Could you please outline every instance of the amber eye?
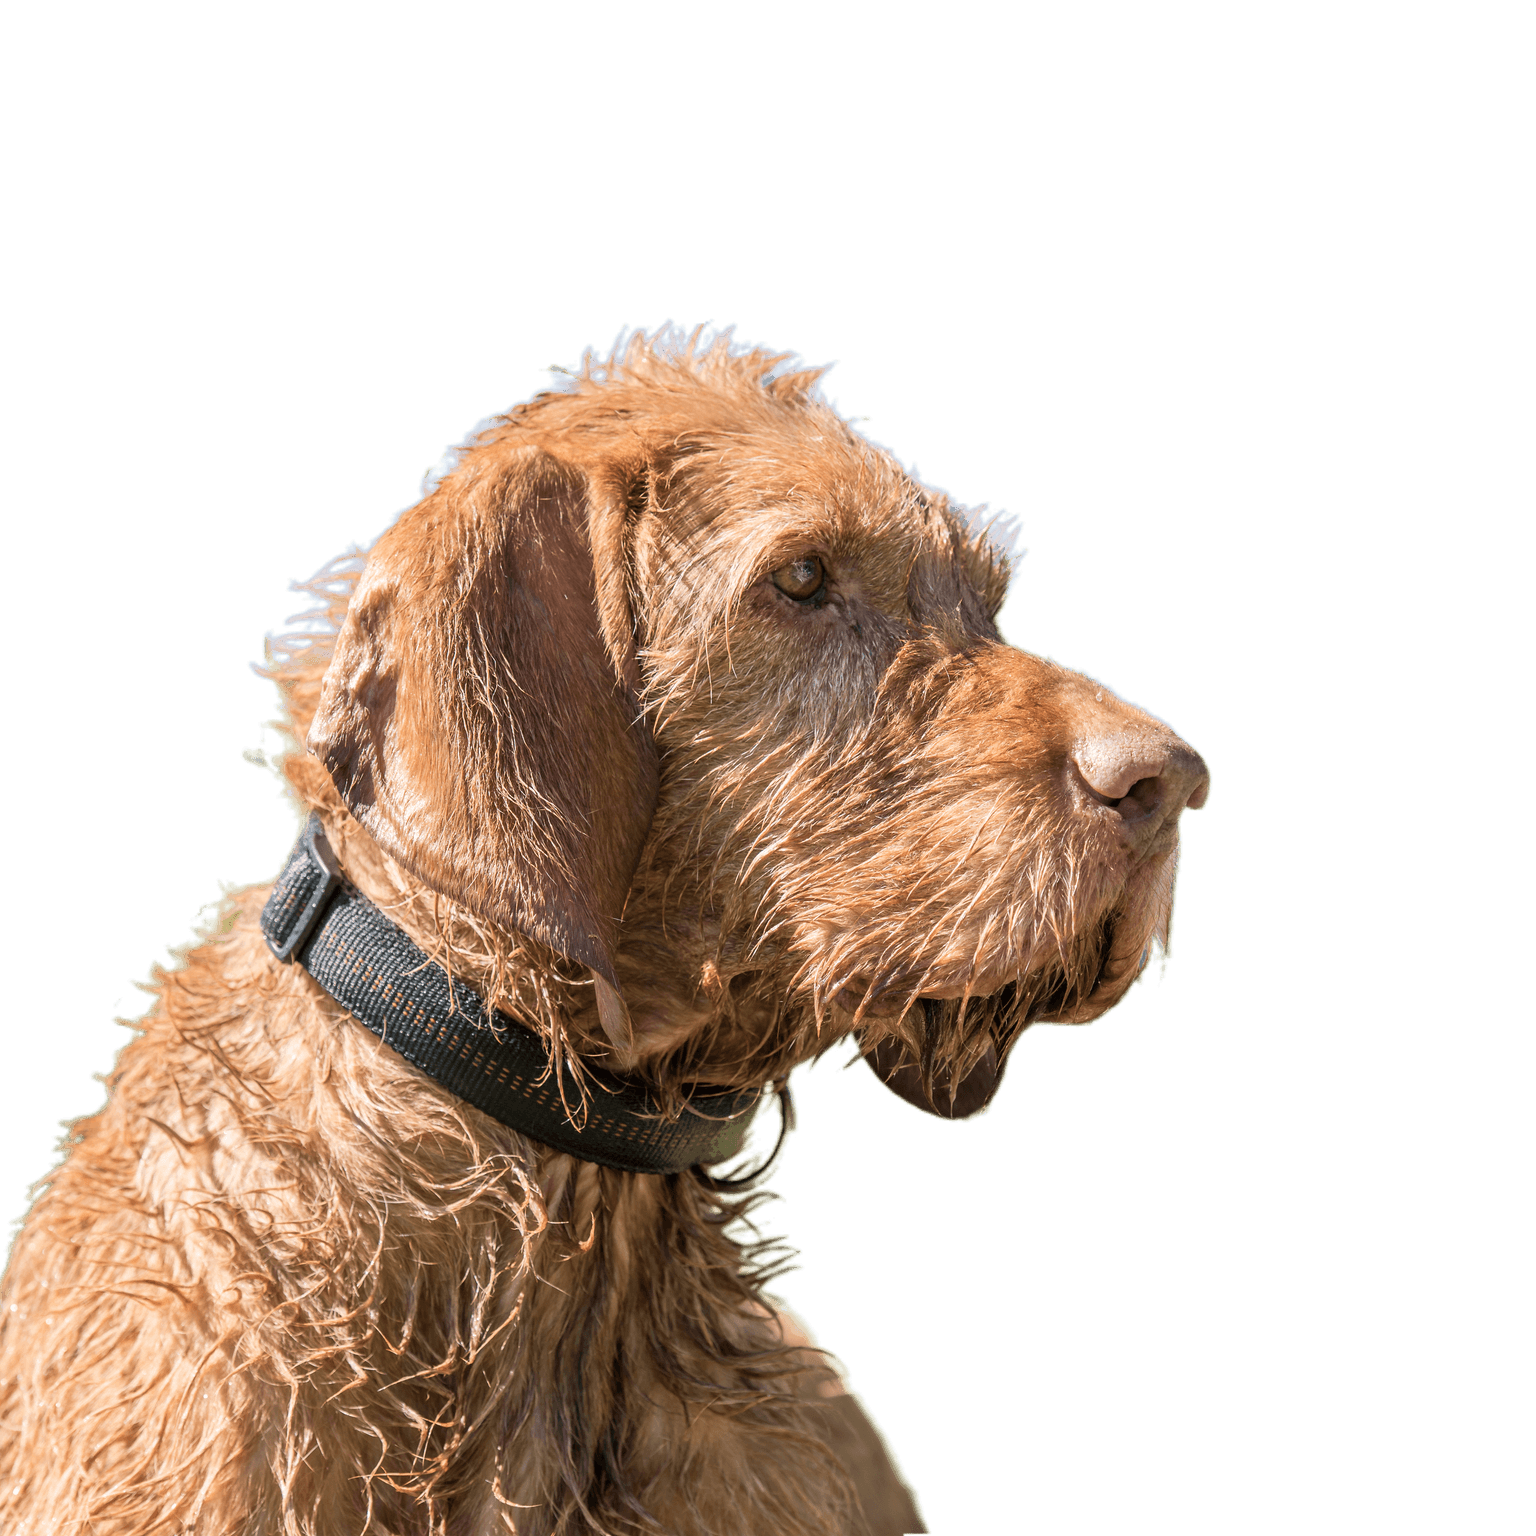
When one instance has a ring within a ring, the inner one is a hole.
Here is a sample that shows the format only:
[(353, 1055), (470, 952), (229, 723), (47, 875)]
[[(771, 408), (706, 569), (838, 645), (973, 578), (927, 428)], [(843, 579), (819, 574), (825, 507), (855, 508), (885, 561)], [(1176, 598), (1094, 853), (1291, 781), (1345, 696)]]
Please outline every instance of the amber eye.
[(804, 555), (772, 572), (772, 580), (778, 589), (798, 601), (806, 601), (816, 596), (824, 586), (825, 574), (821, 559), (812, 555)]

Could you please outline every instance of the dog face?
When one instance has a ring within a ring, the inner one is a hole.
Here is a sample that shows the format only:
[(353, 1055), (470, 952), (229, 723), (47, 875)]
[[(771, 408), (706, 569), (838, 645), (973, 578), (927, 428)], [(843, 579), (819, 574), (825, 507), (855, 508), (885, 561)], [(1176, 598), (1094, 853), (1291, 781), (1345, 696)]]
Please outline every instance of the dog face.
[(1086, 679), (1003, 644), (994, 621), (1008, 584), (1005, 554), (812, 396), (813, 375), (769, 378), (777, 358), (724, 349), (668, 355), (637, 340), (623, 359), (511, 414), (468, 450), (458, 470), (382, 539), (352, 600), (310, 743), (369, 832), (428, 884), (589, 971), (595, 1006), (569, 1008), (573, 1032), (595, 1040), (594, 1015), (623, 1064), (666, 1080), (764, 1082), (853, 1029), (896, 1091), (938, 1112), (967, 1112), (991, 1095), (1013, 1038), (1033, 1020), (1086, 1021), (1114, 1005), (1168, 934), (1180, 812), (1205, 798), (1204, 763), (1166, 728)]

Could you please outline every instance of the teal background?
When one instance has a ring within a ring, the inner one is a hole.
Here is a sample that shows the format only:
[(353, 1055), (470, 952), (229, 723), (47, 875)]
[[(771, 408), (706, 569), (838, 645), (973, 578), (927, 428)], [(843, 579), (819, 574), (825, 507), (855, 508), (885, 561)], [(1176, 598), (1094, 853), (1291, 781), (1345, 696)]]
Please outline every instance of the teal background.
[(1171, 954), (1119, 1009), (1091, 1028), (1029, 1034), (991, 1111), (963, 1126), (926, 1120), (832, 1060), (798, 1076), (800, 1115), (769, 1220), (803, 1255), (782, 1294), (847, 1366), (940, 1532), (1404, 1532), (1526, 1530), (1532, 1352), (1529, 627), (1532, 389), (1531, 18), (1516, 6), (1326, 4), (888, 7), (166, 5), (37, 7), (7, 23), (4, 443), (6, 477), (6, 1071), (0, 1083), (0, 1213), (18, 1218), (66, 1117), (93, 1109), (141, 980), (225, 886), (271, 878), (295, 830), (272, 774), (241, 757), (272, 748), (273, 691), (249, 667), (297, 604), (285, 584), (387, 526), (449, 443), (631, 326), (707, 321), (825, 364), (829, 398), (929, 482), (1014, 515), (1025, 550), (1002, 622), (1010, 639), (1092, 674), (1170, 722), (1207, 756), (1215, 787), (1187, 830)]

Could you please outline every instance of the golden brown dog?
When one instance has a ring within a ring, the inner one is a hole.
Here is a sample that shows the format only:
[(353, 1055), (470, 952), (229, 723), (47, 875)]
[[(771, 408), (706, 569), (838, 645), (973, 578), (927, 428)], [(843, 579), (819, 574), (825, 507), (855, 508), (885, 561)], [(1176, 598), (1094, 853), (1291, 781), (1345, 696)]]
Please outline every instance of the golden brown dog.
[[(638, 337), (618, 355), (500, 419), (370, 553), (317, 579), (332, 625), (273, 651), (297, 744), (284, 768), (301, 803), (317, 811), (348, 879), (457, 976), (539, 1031), (556, 1060), (644, 1082), (671, 1113), (702, 1085), (765, 1086), (854, 1031), (884, 1079), (913, 1102), (952, 1115), (986, 1102), (1017, 1034), (1034, 1020), (1087, 1021), (1117, 1002), (1167, 935), (1181, 810), (1205, 797), (1204, 764), (1167, 729), (1086, 679), (1002, 644), (993, 621), (1007, 585), (1007, 559), (956, 511), (857, 435), (771, 354)], [(834, 1377), (760, 1298), (772, 1256), (740, 1239), (737, 1201), (696, 1175), (622, 1173), (551, 1150), (455, 1099), (349, 1018), (299, 967), (274, 960), (257, 926), (265, 889), (232, 897), (216, 930), (158, 983), (159, 1001), (118, 1063), (105, 1110), (81, 1123), (14, 1246), (0, 1317), (0, 1526), (12, 1536), (149, 1533), (847, 1533), (918, 1528), (902, 1489)]]

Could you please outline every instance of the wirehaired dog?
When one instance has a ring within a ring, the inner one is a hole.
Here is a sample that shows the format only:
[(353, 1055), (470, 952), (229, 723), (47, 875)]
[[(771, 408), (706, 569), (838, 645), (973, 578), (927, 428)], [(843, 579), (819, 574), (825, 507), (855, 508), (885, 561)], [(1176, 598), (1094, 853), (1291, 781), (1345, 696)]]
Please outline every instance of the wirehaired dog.
[[(1120, 999), (1168, 933), (1181, 811), (1205, 798), (1205, 765), (1168, 729), (1085, 678), (1002, 644), (994, 620), (1009, 578), (1006, 557), (973, 523), (848, 428), (782, 356), (645, 336), (495, 422), (371, 550), (315, 579), (327, 623), (272, 648), (295, 743), (283, 766), (311, 828), (279, 886), (237, 893), (181, 968), (157, 975), (158, 1000), (114, 1069), (106, 1108), (78, 1124), (14, 1246), (0, 1314), (0, 1520), (8, 1534), (517, 1533), (878, 1533), (918, 1528), (902, 1488), (828, 1366), (762, 1298), (775, 1258), (737, 1224), (752, 1201), (687, 1158), (643, 1172), (579, 1137), (717, 1132), (760, 1092), (852, 1032), (884, 1081), (921, 1108), (953, 1116), (987, 1102), (1018, 1033), (1036, 1020), (1086, 1022)], [(415, 958), (384, 976), (359, 959), (326, 979), (309, 923), (342, 911), (369, 914)], [(552, 1117), (547, 1133), (444, 1083), (519, 1039), (543, 1064), (517, 1091)], [(406, 1058), (411, 978), (447, 978), (447, 1005), (421, 1035), (450, 1065)]]

